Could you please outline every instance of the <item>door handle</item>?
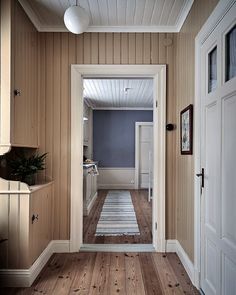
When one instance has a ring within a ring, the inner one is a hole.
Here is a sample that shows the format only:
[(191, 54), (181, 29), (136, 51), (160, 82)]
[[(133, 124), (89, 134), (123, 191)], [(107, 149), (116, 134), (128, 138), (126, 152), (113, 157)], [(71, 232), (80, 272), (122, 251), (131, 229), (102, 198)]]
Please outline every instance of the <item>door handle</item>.
[(197, 177), (201, 177), (201, 188), (204, 188), (204, 167), (203, 169), (202, 167), (201, 172), (202, 173), (196, 174)]

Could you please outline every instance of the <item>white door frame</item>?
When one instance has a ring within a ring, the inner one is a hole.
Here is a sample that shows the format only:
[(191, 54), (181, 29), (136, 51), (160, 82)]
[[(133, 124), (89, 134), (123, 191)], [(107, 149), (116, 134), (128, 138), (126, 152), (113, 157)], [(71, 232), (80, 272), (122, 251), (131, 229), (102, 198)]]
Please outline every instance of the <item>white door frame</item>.
[(201, 104), (201, 70), (201, 48), (207, 39), (214, 30), (220, 23), (222, 19), (225, 15), (228, 12), (235, 2), (235, 0), (221, 0), (216, 7), (198, 34), (195, 39), (195, 99), (194, 132), (194, 151), (195, 149), (194, 164), (195, 169), (194, 173), (195, 177), (194, 182), (194, 280), (194, 284), (199, 290), (200, 286), (201, 255), (201, 202), (200, 183), (200, 179), (196, 177), (196, 173), (200, 173), (201, 169)]
[(153, 193), (156, 197), (153, 202), (153, 212), (154, 216), (153, 223), (153, 245), (155, 250), (159, 252), (164, 252), (166, 244), (165, 235), (165, 168), (166, 162), (165, 158), (166, 148), (166, 131), (165, 127), (166, 123), (166, 65), (72, 65), (71, 68), (71, 215), (70, 238), (70, 252), (77, 252), (81, 248), (83, 239), (83, 148), (83, 108), (82, 81), (83, 77), (110, 77), (148, 77), (153, 78), (154, 92), (153, 92), (155, 104), (153, 114), (153, 119), (156, 123), (154, 126), (154, 134), (158, 134), (158, 141), (156, 136), (154, 140), (154, 148), (157, 152), (154, 155), (154, 168), (153, 172), (154, 180), (154, 186)]
[[(135, 189), (139, 189), (139, 164), (140, 160), (139, 153), (139, 148), (140, 128), (142, 126), (153, 126), (153, 122), (136, 122), (135, 125)], [(154, 139), (154, 132), (153, 134), (153, 141)]]

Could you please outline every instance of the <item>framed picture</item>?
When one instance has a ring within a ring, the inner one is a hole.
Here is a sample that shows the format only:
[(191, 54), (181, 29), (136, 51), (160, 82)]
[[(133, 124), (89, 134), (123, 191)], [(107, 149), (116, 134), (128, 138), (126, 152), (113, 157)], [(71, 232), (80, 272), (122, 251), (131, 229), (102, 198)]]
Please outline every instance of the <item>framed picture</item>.
[(180, 112), (180, 140), (181, 154), (186, 155), (190, 155), (192, 154), (193, 136), (193, 105), (191, 104)]

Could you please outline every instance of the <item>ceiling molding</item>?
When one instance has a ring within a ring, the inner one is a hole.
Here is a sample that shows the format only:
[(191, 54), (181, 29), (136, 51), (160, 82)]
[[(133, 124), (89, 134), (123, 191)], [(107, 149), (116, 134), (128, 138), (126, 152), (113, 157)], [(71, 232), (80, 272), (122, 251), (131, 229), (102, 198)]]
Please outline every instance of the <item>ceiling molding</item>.
[(194, 0), (187, 0), (185, 3), (185, 5), (182, 10), (180, 15), (177, 21), (176, 27), (177, 31), (175, 32), (180, 32), (181, 29), (189, 13), (194, 2)]
[[(186, 0), (183, 8), (181, 12), (177, 21), (176, 25), (172, 26), (138, 26), (140, 25), (134, 26), (89, 26), (86, 32), (124, 32), (138, 32), (143, 33), (147, 32), (152, 33), (176, 33), (180, 31), (193, 4), (194, 0)], [(48, 26), (44, 25), (39, 21), (38, 17), (34, 11), (29, 4), (27, 0), (18, 0), (21, 5), (33, 24), (39, 32), (68, 32), (65, 26)]]

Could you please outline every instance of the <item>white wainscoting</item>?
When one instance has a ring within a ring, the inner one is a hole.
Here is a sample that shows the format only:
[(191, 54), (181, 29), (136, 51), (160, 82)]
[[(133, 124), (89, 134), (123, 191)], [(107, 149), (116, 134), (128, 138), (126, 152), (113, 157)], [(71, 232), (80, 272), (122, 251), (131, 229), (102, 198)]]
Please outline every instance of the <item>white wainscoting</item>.
[(101, 189), (135, 189), (134, 181), (135, 179), (135, 168), (120, 168), (113, 167), (109, 168), (100, 168), (98, 169), (99, 173), (98, 180), (98, 188)]

